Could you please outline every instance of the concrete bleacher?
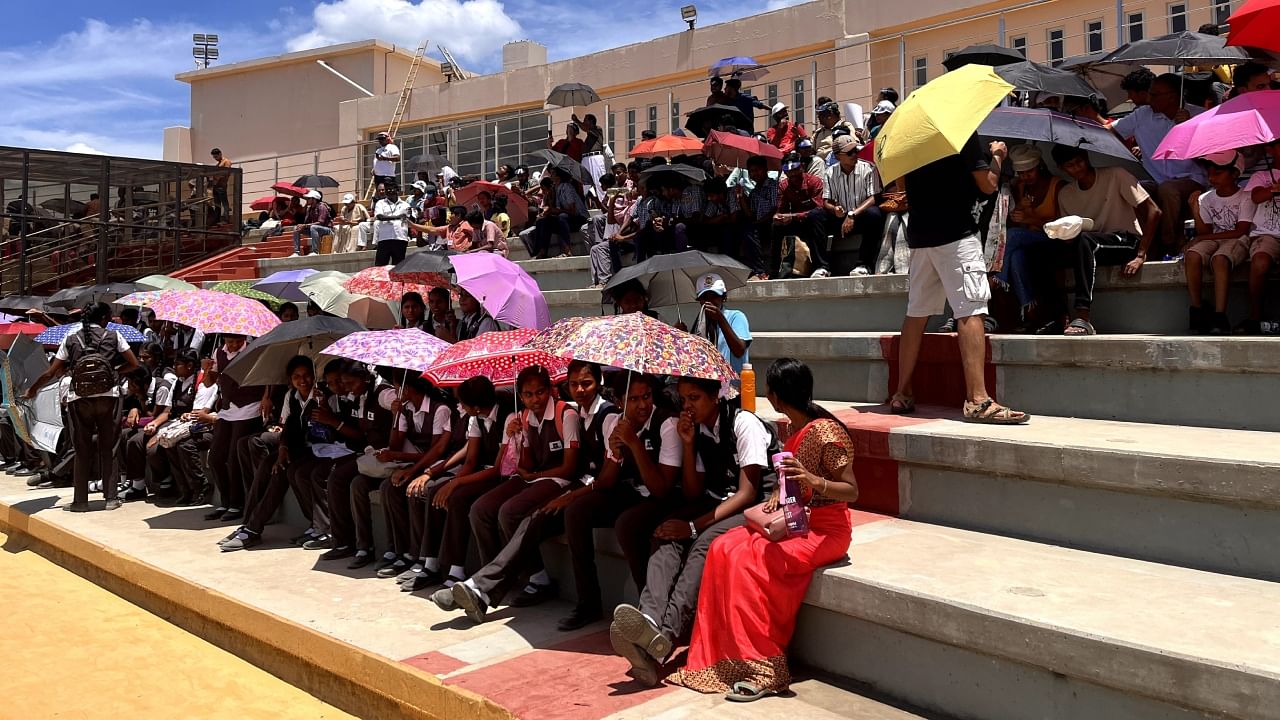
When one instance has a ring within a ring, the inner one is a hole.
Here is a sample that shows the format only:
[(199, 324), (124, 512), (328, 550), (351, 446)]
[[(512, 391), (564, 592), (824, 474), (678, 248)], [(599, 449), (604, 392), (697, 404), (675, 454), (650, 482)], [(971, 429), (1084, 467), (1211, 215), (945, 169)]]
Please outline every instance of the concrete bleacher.
[[(965, 425), (956, 416), (963, 389), (954, 335), (929, 335), (916, 378), (920, 411), (909, 417), (891, 416), (882, 405), (896, 380), (896, 338), (908, 290), (905, 275), (759, 282), (731, 292), (729, 305), (747, 312), (753, 330), (752, 359), (759, 374), (777, 357), (798, 357), (814, 367), (819, 396), (850, 428), (859, 452), (855, 467), (862, 491), (849, 561), (817, 573), (800, 617), (793, 653), (798, 659), (922, 708), (961, 718), (1280, 718), (1280, 445), (1280, 420), (1270, 405), (1280, 394), (1280, 338), (1185, 336), (1186, 294), (1179, 263), (1151, 262), (1132, 280), (1109, 268), (1099, 276), (1094, 318), (1102, 336), (1083, 338), (994, 335), (988, 341), (987, 379), (996, 397), (1036, 415), (1028, 427)], [(589, 285), (587, 260), (582, 257), (520, 262), (545, 290), (553, 318), (610, 313)], [(372, 259), (366, 255), (259, 261), (259, 275), (288, 267), (358, 270)], [(611, 540), (601, 533), (602, 575), (618, 600), (635, 598)], [(567, 552), (551, 542), (545, 552), (552, 571), (567, 572)], [(666, 319), (692, 319), (695, 307), (660, 309)], [(1243, 286), (1236, 284), (1231, 307), (1243, 307)], [(1280, 312), (1280, 293), (1271, 292), (1268, 313)]]

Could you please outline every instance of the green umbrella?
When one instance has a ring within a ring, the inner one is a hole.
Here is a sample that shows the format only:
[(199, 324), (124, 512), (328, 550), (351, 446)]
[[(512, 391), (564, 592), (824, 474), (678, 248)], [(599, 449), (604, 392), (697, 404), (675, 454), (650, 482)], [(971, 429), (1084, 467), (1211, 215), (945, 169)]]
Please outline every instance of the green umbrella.
[(277, 313), (286, 302), (277, 297), (253, 288), (252, 285), (254, 281), (242, 280), (229, 280), (220, 282), (211, 288), (215, 291), (233, 294), (267, 303), (273, 311)]
[(157, 290), (191, 290), (200, 289), (194, 285), (185, 281), (165, 275), (159, 274), (154, 274), (142, 278), (136, 281), (136, 284)]

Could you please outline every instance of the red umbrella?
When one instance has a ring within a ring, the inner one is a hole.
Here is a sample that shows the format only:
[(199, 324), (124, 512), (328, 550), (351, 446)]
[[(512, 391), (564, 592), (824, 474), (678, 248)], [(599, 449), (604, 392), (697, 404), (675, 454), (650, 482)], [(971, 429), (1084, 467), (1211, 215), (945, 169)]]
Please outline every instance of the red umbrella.
[(769, 170), (780, 170), (783, 153), (775, 146), (755, 140), (755, 138), (711, 130), (703, 146), (703, 153), (717, 163), (733, 167), (745, 167), (749, 157), (762, 156), (766, 158)]
[(487, 181), (476, 181), (454, 191), (455, 203), (468, 207), (473, 203), (482, 191), (486, 191), (495, 197), (503, 194), (507, 199), (507, 213), (511, 219), (513, 228), (521, 228), (528, 222), (528, 202), (526, 198), (501, 184)]
[(873, 164), (875, 163), (874, 154), (875, 140), (872, 139), (858, 151), (858, 158)]
[(473, 339), (462, 341), (446, 349), (437, 356), (423, 376), (439, 387), (454, 387), (479, 374), (488, 377), (497, 387), (514, 385), (522, 368), (537, 364), (547, 368), (553, 382), (562, 381), (567, 375), (568, 360), (540, 350), (529, 349), (524, 346), (537, 335), (537, 331), (530, 328), (484, 333)]
[(263, 196), (253, 201), (250, 205), (250, 209), (257, 211), (266, 211), (270, 209), (278, 196), (272, 195), (267, 196)]
[(628, 155), (633, 158), (644, 157), (644, 158), (660, 156), (670, 158), (681, 155), (701, 154), (703, 150), (703, 143), (696, 138), (670, 134), (651, 140), (646, 140), (636, 145)]
[(19, 335), (25, 335), (33, 337), (45, 331), (47, 328), (43, 325), (35, 323), (18, 321), (19, 322), (0, 323), (0, 349), (8, 349)]
[(1235, 46), (1247, 46), (1280, 52), (1280, 33), (1276, 32), (1280, 24), (1280, 0), (1249, 0), (1227, 19), (1230, 29), (1226, 45)]
[(294, 197), (301, 197), (307, 193), (309, 189), (299, 187), (289, 183), (281, 181), (272, 185), (270, 188), (278, 193)]

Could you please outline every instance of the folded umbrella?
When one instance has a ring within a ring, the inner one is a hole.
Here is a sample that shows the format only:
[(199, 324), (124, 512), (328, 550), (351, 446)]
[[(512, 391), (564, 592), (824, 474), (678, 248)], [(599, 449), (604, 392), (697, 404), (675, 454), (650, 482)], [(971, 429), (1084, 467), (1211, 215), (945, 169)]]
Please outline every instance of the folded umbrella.
[(734, 125), (740, 129), (748, 132), (753, 129), (752, 119), (747, 117), (739, 108), (729, 105), (718, 104), (702, 107), (687, 113), (684, 127), (699, 137), (703, 137), (711, 130), (721, 127), (726, 118), (731, 120)]
[(547, 368), (553, 382), (560, 382), (567, 377), (568, 360), (543, 351), (527, 348), (526, 344), (538, 334), (536, 330), (529, 328), (507, 331), (489, 332), (453, 345), (439, 354), (423, 375), (438, 387), (450, 387), (459, 385), (473, 377), (485, 376), (498, 387), (514, 385), (520, 371), (526, 367), (540, 365)]
[(258, 301), (233, 294), (208, 290), (175, 290), (163, 294), (151, 307), (157, 319), (174, 321), (199, 330), (207, 334), (233, 334), (257, 337), (264, 335), (280, 324), (280, 320), (266, 307)]
[[(80, 331), (83, 326), (81, 322), (76, 322), (49, 328), (34, 337), (34, 341), (43, 345), (58, 345), (69, 335)], [(135, 327), (109, 322), (106, 329), (116, 331), (127, 343), (133, 344), (145, 342), (145, 336)]]
[(1098, 95), (1098, 91), (1094, 88), (1079, 75), (1068, 70), (1064, 70), (1029, 61), (1024, 61), (1005, 65), (995, 68), (996, 74), (1011, 84), (1019, 91), (1036, 92), (1067, 96), (1089, 98)]
[(298, 178), (292, 185), (301, 188), (335, 188), (340, 187), (338, 181), (331, 177), (326, 175), (305, 175)]
[(1041, 108), (1001, 107), (991, 112), (978, 128), (977, 132), (980, 136), (996, 139), (1023, 139), (1082, 148), (1092, 152), (1129, 161), (1136, 162), (1134, 156), (1115, 136), (1110, 130), (1091, 120)]
[(762, 142), (753, 137), (732, 134), (713, 130), (709, 133), (703, 146), (703, 154), (717, 163), (732, 167), (745, 167), (750, 157), (759, 156), (765, 157), (770, 170), (780, 170), (783, 154), (781, 150), (772, 144)]
[(590, 184), (594, 182), (589, 173), (581, 163), (568, 156), (546, 148), (532, 152), (532, 156), (538, 160), (545, 163), (549, 168), (563, 170), (575, 179), (585, 184)]
[(1154, 159), (1194, 159), (1217, 152), (1268, 143), (1280, 138), (1280, 90), (1265, 90), (1244, 93), (1184, 122), (1174, 125), (1153, 154)]
[(290, 301), (306, 302), (308, 298), (299, 288), (303, 281), (318, 271), (308, 268), (303, 269), (278, 271), (267, 277), (252, 284), (253, 288), (275, 297)]
[(1012, 90), (1013, 86), (999, 77), (990, 66), (973, 64), (947, 73), (912, 92), (890, 117), (876, 138), (876, 163), (881, 177), (888, 183), (932, 162), (957, 154), (999, 102)]
[(629, 313), (574, 323), (568, 333), (559, 333), (554, 325), (545, 336), (536, 337), (529, 342), (527, 348), (568, 359), (587, 361), (648, 374), (703, 378), (729, 382), (738, 378), (717, 348), (704, 338), (677, 329), (641, 313)]
[(326, 355), (345, 358), (373, 365), (425, 372), (442, 352), (451, 347), (449, 343), (417, 328), (397, 329), (355, 332), (337, 340), (322, 351)]
[(194, 285), (183, 280), (164, 275), (157, 274), (145, 276), (135, 282), (144, 289), (157, 290), (192, 290), (199, 289)]
[(719, 273), (729, 290), (745, 286), (751, 273), (750, 268), (728, 256), (693, 250), (682, 252), (655, 256), (641, 263), (627, 267), (615, 274), (602, 291), (603, 302), (613, 302), (612, 294), (615, 289), (627, 283), (638, 281), (647, 288), (650, 306), (661, 307), (696, 301), (699, 293), (696, 283), (699, 277), (711, 272)]
[(663, 157), (670, 158), (681, 155), (694, 155), (701, 154), (703, 150), (703, 143), (695, 138), (686, 136), (667, 134), (654, 139), (641, 142), (636, 145), (629, 154), (629, 157), (636, 158)]
[(410, 254), (398, 264), (391, 268), (387, 276), (389, 280), (400, 283), (419, 284), (435, 287), (446, 287), (452, 284), (450, 276), (454, 269), (450, 258), (459, 254), (454, 250), (422, 250)]
[(337, 340), (366, 329), (362, 324), (346, 318), (317, 316), (301, 318), (293, 322), (283, 323), (250, 343), (226, 368), (227, 375), (243, 385), (270, 385), (287, 383), (285, 368), (289, 360), (296, 355), (304, 355), (317, 361), (317, 375), (327, 358), (324, 349)]
[(350, 293), (367, 296), (398, 304), (405, 293), (416, 292), (425, 299), (432, 288), (440, 286), (446, 287), (450, 284), (447, 277), (437, 278), (442, 281), (434, 284), (421, 284), (397, 281), (390, 278), (391, 266), (374, 266), (360, 271), (344, 283), (344, 288)]
[(1246, 46), (1280, 52), (1280, 32), (1276, 32), (1280, 26), (1280, 0), (1248, 0), (1228, 18), (1230, 30), (1226, 44), (1233, 46)]
[(731, 76), (750, 81), (758, 80), (768, 74), (768, 69), (751, 57), (742, 56), (723, 58), (715, 63), (709, 68), (708, 77), (718, 77)]
[(488, 191), (495, 199), (500, 195), (507, 198), (507, 213), (510, 217), (514, 228), (521, 228), (527, 223), (529, 215), (527, 198), (499, 183), (484, 181), (476, 181), (455, 190), (454, 194), (455, 204), (470, 208), (480, 193)]
[(490, 253), (471, 253), (454, 256), (450, 259), (456, 274), (456, 284), (463, 288), (480, 302), (483, 307), (498, 321), (515, 327), (541, 329), (550, 325), (550, 315), (547, 302), (537, 284), (521, 267), (501, 256)]
[(1147, 65), (1197, 66), (1244, 63), (1250, 59), (1249, 53), (1237, 47), (1228, 47), (1224, 37), (1188, 31), (1183, 31), (1153, 38), (1136, 41), (1123, 45), (1101, 59), (1097, 64), (1132, 63)]
[(214, 285), (211, 290), (218, 292), (228, 293), (265, 303), (270, 307), (272, 311), (278, 313), (285, 302), (280, 298), (254, 288), (251, 280), (226, 280)]
[(601, 99), (594, 89), (587, 85), (580, 83), (564, 83), (553, 88), (545, 101), (546, 106), (567, 107), (585, 106), (599, 103)]
[(971, 64), (994, 67), (1025, 61), (1025, 56), (1017, 50), (994, 44), (979, 44), (963, 48), (948, 55), (942, 63), (949, 71), (954, 71)]

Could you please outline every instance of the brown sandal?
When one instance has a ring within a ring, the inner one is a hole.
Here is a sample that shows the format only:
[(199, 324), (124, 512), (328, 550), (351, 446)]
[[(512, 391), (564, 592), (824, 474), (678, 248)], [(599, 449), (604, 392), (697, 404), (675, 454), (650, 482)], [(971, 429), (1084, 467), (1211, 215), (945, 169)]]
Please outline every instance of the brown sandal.
[(916, 408), (914, 398), (900, 394), (895, 393), (888, 402), (889, 409), (891, 414), (900, 415), (910, 414), (914, 412)]
[(1011, 409), (998, 404), (993, 399), (989, 398), (980, 403), (972, 403), (966, 400), (963, 407), (963, 418), (964, 422), (999, 425), (1014, 425), (1027, 423), (1030, 418), (1029, 414)]

